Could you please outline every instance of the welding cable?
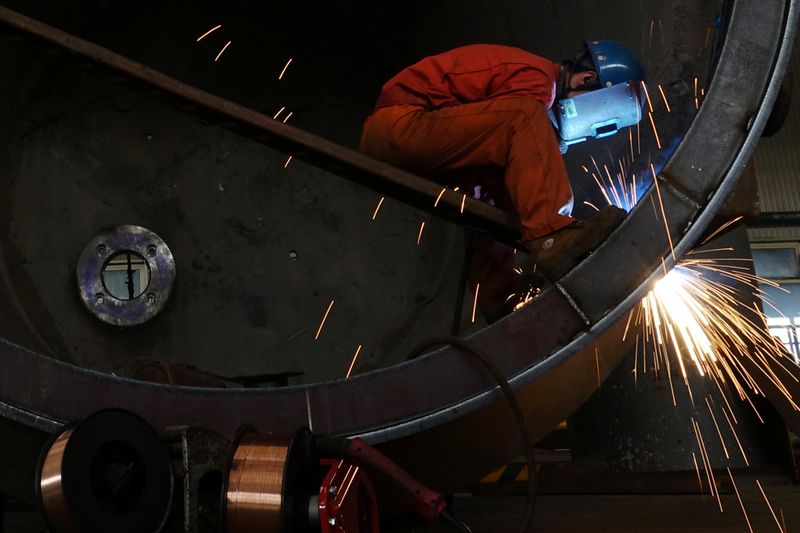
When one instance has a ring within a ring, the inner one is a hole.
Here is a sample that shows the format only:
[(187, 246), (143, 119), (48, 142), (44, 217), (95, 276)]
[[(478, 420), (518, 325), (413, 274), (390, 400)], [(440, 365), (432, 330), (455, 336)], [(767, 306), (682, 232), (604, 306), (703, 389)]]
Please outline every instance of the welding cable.
[(442, 512), (441, 517), (447, 522), (463, 533), (473, 533), (469, 526), (455, 516), (452, 509), (448, 508)]
[(534, 450), (531, 438), (520, 405), (512, 388), (499, 369), (485, 353), (460, 338), (452, 337), (432, 338), (411, 351), (406, 360), (415, 359), (435, 346), (450, 345), (460, 349), (464, 352), (469, 354), (486, 368), (495, 380), (502, 391), (510, 407), (518, 427), (525, 454), (528, 471), (528, 491), (523, 522), (520, 532), (525, 533), (531, 532), (537, 493), (537, 480)]

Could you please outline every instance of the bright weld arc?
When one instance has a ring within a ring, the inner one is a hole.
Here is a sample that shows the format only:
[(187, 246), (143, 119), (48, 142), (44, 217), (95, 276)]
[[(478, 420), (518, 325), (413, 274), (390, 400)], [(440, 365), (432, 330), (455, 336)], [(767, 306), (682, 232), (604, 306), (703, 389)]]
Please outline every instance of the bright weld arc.
[(331, 301), (321, 322), (315, 336), (315, 340), (318, 340), (321, 333), (323, 327), (334, 304), (335, 300), (331, 300)]

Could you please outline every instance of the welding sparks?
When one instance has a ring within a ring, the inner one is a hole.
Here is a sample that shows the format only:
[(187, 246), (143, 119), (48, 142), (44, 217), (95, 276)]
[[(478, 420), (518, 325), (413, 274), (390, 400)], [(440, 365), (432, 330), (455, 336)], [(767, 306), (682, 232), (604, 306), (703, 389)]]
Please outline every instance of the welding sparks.
[(446, 188), (446, 187), (442, 189), (438, 195), (434, 203), (434, 207), (437, 207), (440, 201), (447, 189)]
[(695, 109), (699, 109), (698, 87), (698, 79), (696, 76), (694, 79), (694, 95)]
[(421, 242), (422, 237), (425, 226), (425, 221), (422, 221), (420, 227), (416, 244), (419, 246)]
[(385, 199), (386, 198), (382, 196), (379, 200), (374, 211), (372, 216), (372, 220), (374, 221), (378, 215), (380, 209)]
[(215, 58), (214, 61), (217, 62), (222, 55), (232, 42), (233, 41), (228, 41), (219, 52)]
[(352, 371), (354, 367), (359, 354), (362, 348), (362, 345), (358, 345), (358, 346), (354, 354), (350, 365), (346, 374), (345, 380), (346, 379), (348, 379), (351, 375)]
[(476, 319), (476, 315), (478, 296), (480, 287), (480, 283), (478, 283), (475, 290), (474, 297), (472, 313), (471, 319), (471, 323), (474, 323)]
[(283, 106), (277, 111), (273, 117), (274, 120), (277, 120), (278, 118), (286, 108), (287, 107)]
[(323, 327), (325, 323), (334, 304), (335, 300), (331, 300), (331, 301), (320, 324), (315, 336), (315, 340), (318, 340), (320, 336)]
[(293, 158), (294, 157), (290, 155), (287, 159), (284, 165), (284, 168), (288, 168), (288, 167), (291, 162)]
[(467, 196), (465, 193), (462, 198), (460, 209), (460, 213), (463, 214), (465, 207)]
[(293, 115), (293, 112), (289, 112), (287, 116), (282, 120), (283, 124), (286, 124), (291, 116)]
[(659, 150), (663, 148), (662, 147), (656, 126), (653, 117), (652, 113), (649, 113), (648, 115), (654, 134), (656, 140), (657, 146)]
[(598, 389), (599, 391), (601, 388), (601, 381), (600, 364), (599, 351), (597, 347), (595, 347), (596, 370), (596, 373)]
[(784, 529), (781, 524), (781, 523), (775, 513), (772, 506), (769, 501), (765, 492), (758, 479), (756, 483), (772, 515), (772, 516), (776, 523), (778, 528), (781, 533), (784, 533)]
[(645, 93), (646, 99), (649, 109), (650, 113), (654, 113), (654, 110), (649, 94), (646, 83), (642, 80), (641, 84)]
[(657, 175), (653, 164), (651, 162), (650, 167), (656, 189), (662, 216), (665, 228), (666, 233), (668, 238), (670, 250), (672, 255), (673, 259), (675, 259), (675, 253), (668, 222), (667, 220), (659, 185)]
[(217, 25), (217, 26), (210, 29), (199, 37), (197, 38), (196, 42), (200, 41), (215, 31), (221, 28), (223, 26), (221, 25)]
[[(734, 416), (725, 392), (734, 393), (753, 407), (750, 394), (763, 395), (752, 372), (766, 379), (782, 393), (794, 409), (800, 410), (778, 374), (788, 359), (783, 346), (769, 335), (759, 310), (740, 303), (737, 289), (711, 278), (715, 276), (743, 283), (758, 292), (757, 285), (768, 281), (749, 273), (745, 267), (727, 264), (711, 259), (684, 260), (657, 283), (653, 289), (643, 300), (637, 320), (643, 324), (644, 336), (651, 344), (655, 359), (669, 368), (670, 353), (679, 366), (684, 384), (691, 397), (691, 389), (687, 375), (687, 367), (694, 367), (700, 376), (707, 376), (718, 389), (727, 405), (727, 409), (722, 409), (746, 462), (748, 462), (728, 415)], [(757, 318), (749, 318), (745, 311), (757, 313)], [(721, 438), (720, 428), (714, 416), (714, 421)]]
[(736, 495), (743, 513), (746, 523), (750, 533), (753, 533), (753, 529), (750, 522), (744, 505), (733, 477), (730, 469), (728, 466), (727, 470)]
[(291, 58), (290, 58), (285, 65), (282, 70), (278, 77), (278, 80), (282, 80), (282, 79), (293, 59)]
[(658, 88), (659, 90), (665, 105), (666, 109), (668, 113), (672, 111), (671, 110), (665, 93), (661, 85), (659, 84), (658, 83)]

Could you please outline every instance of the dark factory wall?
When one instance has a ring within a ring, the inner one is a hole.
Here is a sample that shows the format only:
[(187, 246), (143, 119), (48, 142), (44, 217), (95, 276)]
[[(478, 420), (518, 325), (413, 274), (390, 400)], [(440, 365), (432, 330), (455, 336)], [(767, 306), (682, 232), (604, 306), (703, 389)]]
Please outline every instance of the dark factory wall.
[[(44, 52), (31, 40), (9, 40), (2, 45), (3, 96), (3, 102), (18, 102), (1, 110), (5, 163), (0, 174), (5, 261), (23, 273), (12, 282), (32, 326), (29, 334), (12, 322), (0, 323), (0, 335), (81, 365), (125, 374), (146, 358), (189, 364), (225, 376), (303, 371), (298, 383), (343, 377), (356, 347), (364, 345), (355, 373), (399, 362), (420, 339), (450, 330), (464, 248), (462, 230), (387, 198), (375, 222), (371, 219), (380, 195), (325, 172), (272, 150), (200, 120), (153, 97), (70, 62), (65, 56)], [(692, 78), (706, 85), (718, 3), (639, 1), (459, 1), (395, 3), (341, 2), (203, 2), (151, 1), (2, 2), (7, 5), (160, 69), (174, 77), (249, 106), (281, 120), (292, 114), (288, 122), (353, 149), (382, 83), (402, 67), (426, 55), (467, 43), (492, 42), (521, 46), (555, 59), (572, 57), (583, 36), (617, 39), (629, 43), (645, 60), (652, 86), (661, 83), (676, 109), (671, 113), (658, 110), (660, 132), (667, 147), (682, 134), (693, 115)], [(73, 273), (81, 249), (99, 230), (122, 224), (140, 224), (158, 233), (174, 251), (178, 272), (175, 296), (163, 314), (144, 326), (122, 331), (102, 324), (81, 308)], [(599, 199), (592, 180), (580, 170), (592, 155), (604, 159), (628, 146), (627, 133), (604, 144), (589, 142), (567, 154), (580, 214), (589, 214), (580, 202)], [(642, 122), (642, 164), (663, 162), (670, 150), (655, 150), (648, 123)], [(314, 334), (331, 300), (335, 302), (319, 341)], [(198, 43), (198, 36), (220, 23), (222, 27)], [(420, 245), (417, 240), (421, 220), (428, 220)], [(214, 61), (227, 41), (231, 45)], [(277, 78), (290, 58), (284, 77)]]

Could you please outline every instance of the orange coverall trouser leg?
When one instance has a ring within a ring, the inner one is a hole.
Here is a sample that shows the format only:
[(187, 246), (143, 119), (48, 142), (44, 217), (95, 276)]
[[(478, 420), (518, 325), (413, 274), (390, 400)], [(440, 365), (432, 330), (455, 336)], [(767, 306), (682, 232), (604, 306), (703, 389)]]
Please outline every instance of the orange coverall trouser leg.
[(361, 143), (362, 151), (372, 157), (444, 183), (442, 176), (458, 176), (458, 171), (484, 167), (496, 167), (504, 170), (504, 185), (521, 222), (523, 242), (545, 235), (562, 228), (573, 221), (571, 217), (559, 214), (559, 209), (572, 202), (572, 192), (563, 160), (544, 105), (534, 98), (509, 98), (459, 105), (428, 112), (416, 106), (390, 106), (377, 109), (365, 122)]
[[(379, 109), (366, 120), (361, 141), (361, 150), (367, 155), (420, 174), (446, 185), (460, 185), (464, 190), (477, 183), (489, 189), (491, 196), (503, 204), (510, 200), (520, 219), (523, 230), (523, 241), (547, 234), (569, 224), (573, 219), (557, 214), (560, 208), (572, 201), (572, 193), (563, 161), (544, 106), (534, 98), (502, 99), (457, 106), (429, 112), (414, 106), (392, 106)], [(513, 271), (513, 249), (479, 234), (472, 244), (476, 247), (470, 269), (469, 282), (472, 291), (479, 283), (478, 305), (487, 317), (495, 316), (505, 305), (510, 293), (515, 292), (520, 299), (527, 287), (516, 287), (517, 278)]]

